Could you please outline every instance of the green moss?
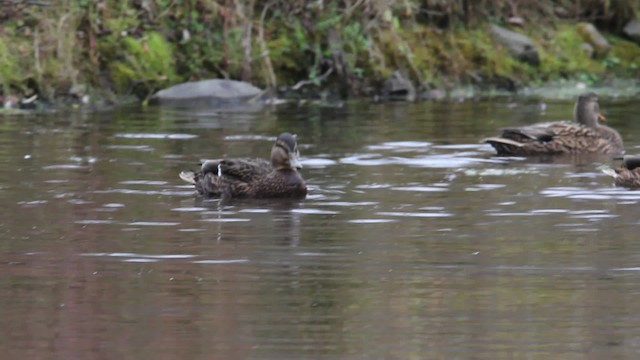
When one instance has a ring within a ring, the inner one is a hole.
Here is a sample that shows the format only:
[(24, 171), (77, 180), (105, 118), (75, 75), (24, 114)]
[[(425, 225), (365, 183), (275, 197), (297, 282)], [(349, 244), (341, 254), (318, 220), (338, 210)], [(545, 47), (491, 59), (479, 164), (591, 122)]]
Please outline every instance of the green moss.
[(20, 86), (25, 76), (23, 70), (20, 65), (21, 59), (9, 46), (6, 39), (0, 37), (0, 83), (2, 87), (2, 92), (5, 96), (11, 93), (10, 88), (13, 86)]
[(168, 42), (158, 32), (151, 32), (144, 37), (139, 39), (128, 37), (123, 37), (124, 49), (121, 60), (111, 63), (109, 67), (113, 81), (119, 91), (124, 91), (137, 83), (142, 83), (146, 85), (149, 91), (165, 85), (175, 83), (178, 79), (175, 70), (174, 53), (173, 46)]
[(640, 64), (640, 47), (639, 45), (627, 40), (615, 37), (609, 37), (609, 42), (611, 43), (612, 47), (608, 55), (603, 61), (603, 65), (607, 68), (614, 71), (635, 76), (640, 75), (640, 68), (638, 64)]

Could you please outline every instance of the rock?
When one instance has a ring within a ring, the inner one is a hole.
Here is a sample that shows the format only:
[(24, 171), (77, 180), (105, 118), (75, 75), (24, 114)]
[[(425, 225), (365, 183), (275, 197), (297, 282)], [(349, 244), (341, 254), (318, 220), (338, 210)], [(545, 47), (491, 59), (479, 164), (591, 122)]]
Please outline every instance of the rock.
[(591, 44), (587, 43), (583, 43), (582, 42), (581, 47), (584, 53), (587, 57), (592, 58), (594, 55), (595, 50)]
[(490, 31), (498, 42), (507, 48), (510, 54), (517, 59), (534, 65), (538, 65), (540, 61), (539, 55), (534, 43), (526, 36), (522, 34), (509, 30), (493, 24), (490, 24)]
[(409, 101), (415, 100), (416, 92), (415, 88), (411, 82), (411, 81), (407, 79), (401, 71), (397, 70), (384, 82), (384, 94), (385, 98), (389, 98), (396, 99), (403, 98)]
[(219, 79), (211, 79), (209, 80), (196, 81), (183, 83), (158, 91), (152, 98), (153, 102), (166, 103), (194, 102), (192, 101), (219, 103), (245, 101), (252, 99), (262, 93), (262, 90), (248, 83), (240, 81)]
[(585, 42), (586, 42), (593, 46), (596, 56), (604, 56), (610, 50), (610, 45), (606, 38), (599, 32), (593, 24), (589, 23), (579, 23), (577, 28), (578, 32)]
[(632, 40), (637, 43), (640, 44), (640, 20), (635, 19), (628, 22), (623, 29), (623, 33)]
[(87, 93), (87, 89), (86, 85), (82, 84), (76, 84), (71, 87), (68, 92), (70, 96), (80, 98), (86, 94)]
[(522, 27), (524, 26), (525, 22), (524, 18), (517, 16), (512, 16), (507, 19), (507, 23), (510, 25), (515, 26)]

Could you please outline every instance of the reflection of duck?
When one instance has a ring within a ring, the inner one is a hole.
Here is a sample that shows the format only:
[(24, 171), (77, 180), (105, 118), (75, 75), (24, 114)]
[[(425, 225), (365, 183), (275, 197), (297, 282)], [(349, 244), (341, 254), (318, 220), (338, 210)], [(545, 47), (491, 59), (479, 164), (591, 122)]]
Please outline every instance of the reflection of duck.
[(616, 185), (618, 186), (630, 188), (640, 188), (640, 156), (629, 156), (625, 157), (623, 163), (621, 167), (614, 169), (606, 167), (602, 171), (606, 174), (612, 176)]
[(297, 169), (301, 168), (296, 140), (296, 136), (286, 132), (279, 135), (271, 151), (271, 160), (243, 158), (208, 160), (203, 163), (200, 172), (184, 171), (179, 174), (180, 178), (195, 185), (196, 190), (201, 194), (210, 197), (237, 198), (305, 198), (307, 191), (305, 182)]
[(596, 154), (619, 155), (623, 153), (623, 144), (621, 136), (614, 129), (599, 124), (597, 120), (604, 120), (604, 116), (600, 115), (597, 94), (590, 92), (579, 96), (574, 108), (574, 122), (546, 122), (523, 127), (505, 128), (500, 137), (487, 138), (483, 141), (491, 144), (497, 151), (498, 155), (514, 155), (518, 156), (592, 153)]

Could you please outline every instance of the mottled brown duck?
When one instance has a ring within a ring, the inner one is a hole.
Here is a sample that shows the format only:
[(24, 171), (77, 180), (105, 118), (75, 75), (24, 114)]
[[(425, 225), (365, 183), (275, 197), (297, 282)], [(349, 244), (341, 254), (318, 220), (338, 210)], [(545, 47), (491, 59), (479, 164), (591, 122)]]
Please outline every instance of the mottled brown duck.
[(610, 127), (599, 124), (599, 120), (606, 119), (600, 114), (597, 94), (590, 92), (579, 96), (575, 105), (573, 115), (574, 122), (564, 121), (540, 123), (528, 126), (506, 128), (502, 130), (501, 136), (484, 139), (483, 141), (492, 145), (500, 156), (524, 156), (574, 154), (598, 154), (619, 156), (624, 152), (622, 139), (618, 132)]
[(235, 158), (208, 160), (201, 165), (200, 171), (184, 171), (179, 174), (180, 178), (189, 183), (194, 184), (198, 193), (206, 197), (235, 198), (304, 198), (308, 191), (304, 180), (298, 170), (302, 167), (299, 158), (299, 152), (295, 135), (286, 132), (279, 135), (272, 148), (270, 161), (257, 158)]
[(616, 186), (631, 188), (640, 188), (640, 156), (625, 156), (623, 163), (619, 168), (606, 168), (602, 170), (604, 173), (613, 177)]

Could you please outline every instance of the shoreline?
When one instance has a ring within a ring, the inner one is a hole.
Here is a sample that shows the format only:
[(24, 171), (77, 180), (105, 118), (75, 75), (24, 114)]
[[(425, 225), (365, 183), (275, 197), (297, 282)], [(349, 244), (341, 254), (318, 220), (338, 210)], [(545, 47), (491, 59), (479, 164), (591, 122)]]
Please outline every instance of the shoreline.
[(136, 101), (146, 102), (157, 91), (182, 82), (207, 79), (231, 79), (242, 80), (286, 99), (344, 99), (357, 98), (420, 100), (530, 94), (551, 85), (581, 84), (586, 88), (603, 84), (617, 84), (640, 76), (640, 32), (637, 39), (629, 30), (637, 21), (638, 9), (622, 2), (596, 1), (589, 7), (562, 7), (551, 0), (545, 0), (514, 9), (497, 0), (489, 1), (485, 8), (461, 7), (458, 1), (449, 0), (440, 5), (429, 5), (416, 1), (392, 1), (383, 5), (368, 0), (336, 3), (293, 1), (287, 6), (273, 2), (179, 2), (164, 10), (152, 1), (145, 6), (106, 1), (84, 3), (68, 2), (64, 5), (9, 5), (0, 11), (5, 21), (0, 27), (0, 59), (1, 101), (6, 107), (43, 108), (98, 108)]

